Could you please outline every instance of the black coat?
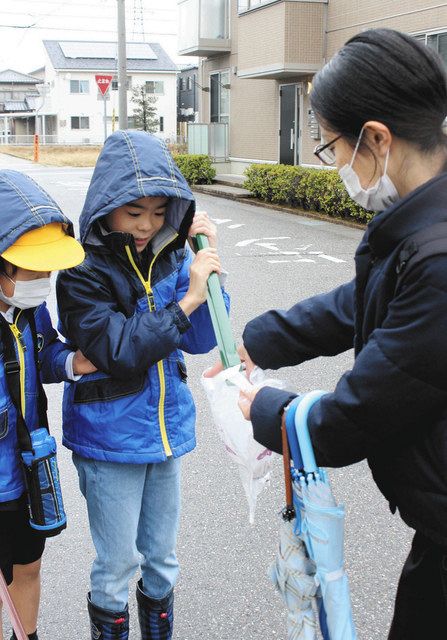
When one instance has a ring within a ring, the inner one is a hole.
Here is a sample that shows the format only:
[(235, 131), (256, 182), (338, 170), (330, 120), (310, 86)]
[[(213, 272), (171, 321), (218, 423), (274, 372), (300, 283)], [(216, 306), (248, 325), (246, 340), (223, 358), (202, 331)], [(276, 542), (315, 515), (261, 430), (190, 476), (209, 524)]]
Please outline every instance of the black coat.
[[(447, 547), (447, 235), (444, 243), (445, 251), (408, 265), (397, 278), (396, 270), (409, 244), (409, 238), (428, 226), (447, 222), (447, 174), (443, 173), (425, 184), (373, 219), (369, 225), (356, 253), (356, 276), (353, 281), (328, 293), (305, 300), (286, 311), (270, 311), (249, 322), (244, 332), (244, 343), (253, 361), (261, 367), (274, 369), (298, 364), (318, 356), (338, 354), (354, 346), (356, 356), (353, 368), (342, 376), (333, 392), (322, 398), (310, 412), (309, 427), (318, 465), (332, 467), (342, 467), (367, 458), (377, 485), (389, 501), (393, 511), (397, 505), (404, 521), (439, 544)], [(252, 406), (252, 418), (256, 440), (280, 452), (280, 412), (294, 394), (266, 387), (258, 393)]]

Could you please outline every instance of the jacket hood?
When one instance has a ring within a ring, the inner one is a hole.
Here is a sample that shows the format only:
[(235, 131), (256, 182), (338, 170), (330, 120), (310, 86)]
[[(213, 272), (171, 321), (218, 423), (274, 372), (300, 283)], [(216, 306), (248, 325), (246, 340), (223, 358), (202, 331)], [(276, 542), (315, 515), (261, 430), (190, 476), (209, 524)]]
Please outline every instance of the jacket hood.
[(116, 208), (143, 197), (165, 196), (169, 198), (165, 226), (161, 229), (172, 228), (178, 235), (176, 246), (182, 246), (186, 239), (188, 229), (192, 221), (195, 209), (194, 197), (187, 183), (172, 158), (163, 141), (143, 131), (129, 130), (121, 130), (114, 133), (107, 138), (97, 161), (80, 218), (80, 230), (81, 242), (85, 242), (94, 222), (105, 216)]
[(13, 170), (0, 170), (0, 255), (12, 245), (25, 233), (34, 229), (42, 227), (50, 223), (62, 223), (67, 225), (67, 232), (72, 236), (74, 235), (72, 223), (62, 212), (60, 208), (50, 195), (31, 178), (27, 175)]

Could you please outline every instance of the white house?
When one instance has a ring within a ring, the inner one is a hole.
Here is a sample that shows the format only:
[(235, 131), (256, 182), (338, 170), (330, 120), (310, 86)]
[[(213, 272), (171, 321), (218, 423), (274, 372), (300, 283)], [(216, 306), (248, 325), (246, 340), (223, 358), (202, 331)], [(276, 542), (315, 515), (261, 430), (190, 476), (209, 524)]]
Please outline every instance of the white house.
[[(42, 106), (39, 111), (40, 133), (61, 144), (101, 144), (104, 140), (104, 102), (95, 80), (95, 74), (113, 75), (113, 80), (106, 99), (107, 121), (107, 134), (118, 128), (117, 42), (45, 40), (46, 59), (44, 69), (36, 70), (35, 75), (42, 78), (48, 87)], [(166, 139), (176, 139), (176, 81), (177, 67), (158, 43), (126, 43), (129, 129), (134, 125), (132, 116), (135, 106), (131, 101), (131, 88), (143, 84), (147, 94), (157, 96), (156, 108), (160, 124), (157, 135)]]

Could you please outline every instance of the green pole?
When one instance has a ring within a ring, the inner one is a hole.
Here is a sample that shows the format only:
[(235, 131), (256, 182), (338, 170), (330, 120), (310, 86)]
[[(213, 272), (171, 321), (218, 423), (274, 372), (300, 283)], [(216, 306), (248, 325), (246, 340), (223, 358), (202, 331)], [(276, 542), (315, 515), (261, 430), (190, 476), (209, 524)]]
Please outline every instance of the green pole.
[[(209, 277), (207, 285), (208, 292), (207, 299), (209, 309), (222, 363), (225, 369), (241, 364), (240, 358), (238, 354), (224, 300), (218, 276), (216, 273), (212, 273)], [(197, 250), (203, 249), (209, 246), (208, 238), (202, 234), (198, 234), (194, 239)]]

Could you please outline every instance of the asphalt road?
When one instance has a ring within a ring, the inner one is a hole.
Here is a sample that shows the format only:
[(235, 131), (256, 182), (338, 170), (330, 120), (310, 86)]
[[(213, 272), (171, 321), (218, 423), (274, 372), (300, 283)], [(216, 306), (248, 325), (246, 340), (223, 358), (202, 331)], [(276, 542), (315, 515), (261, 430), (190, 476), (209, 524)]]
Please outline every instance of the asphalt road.
[[(217, 359), (217, 352), (203, 356), (188, 357), (189, 381), (196, 400), (198, 447), (183, 460), (183, 509), (178, 551), (181, 564), (181, 577), (176, 590), (175, 637), (179, 640), (262, 640), (286, 638), (286, 616), (283, 604), (269, 582), (267, 570), (275, 555), (278, 536), (278, 514), (283, 505), (281, 460), (276, 460), (270, 486), (260, 495), (254, 525), (249, 525), (247, 505), (236, 469), (230, 465), (216, 432), (199, 380), (201, 372)], [(226, 286), (232, 297), (232, 324), (238, 341), (247, 320), (269, 308), (290, 306), (301, 299), (329, 289), (353, 277), (353, 255), (362, 231), (335, 224), (198, 194), (198, 208), (207, 210), (218, 224), (222, 262), (230, 274)], [(412, 535), (398, 517), (390, 514), (386, 503), (376, 488), (366, 463), (330, 472), (332, 485), (337, 497), (346, 507), (346, 564), (350, 581), (355, 621), (360, 640), (384, 640), (391, 618), (396, 584)], [(69, 452), (60, 446), (59, 459), (69, 526), (59, 537), (49, 540), (44, 559), (42, 599), (39, 634), (42, 640), (72, 640), (89, 637), (86, 597), (93, 551), (88, 530), (85, 505), (78, 489), (76, 476)], [(12, 168), (28, 172), (55, 198), (69, 217), (77, 223), (91, 173), (90, 169), (36, 167), (31, 163), (0, 155), (0, 168)], [(341, 374), (352, 366), (352, 352), (333, 358), (321, 358), (301, 366), (270, 373), (292, 389), (303, 391), (319, 388), (332, 390)], [(47, 386), (52, 431), (60, 443), (60, 409), (62, 385)], [(133, 581), (130, 594), (131, 638), (138, 638)], [(56, 318), (54, 295), (50, 301), (51, 314)]]

